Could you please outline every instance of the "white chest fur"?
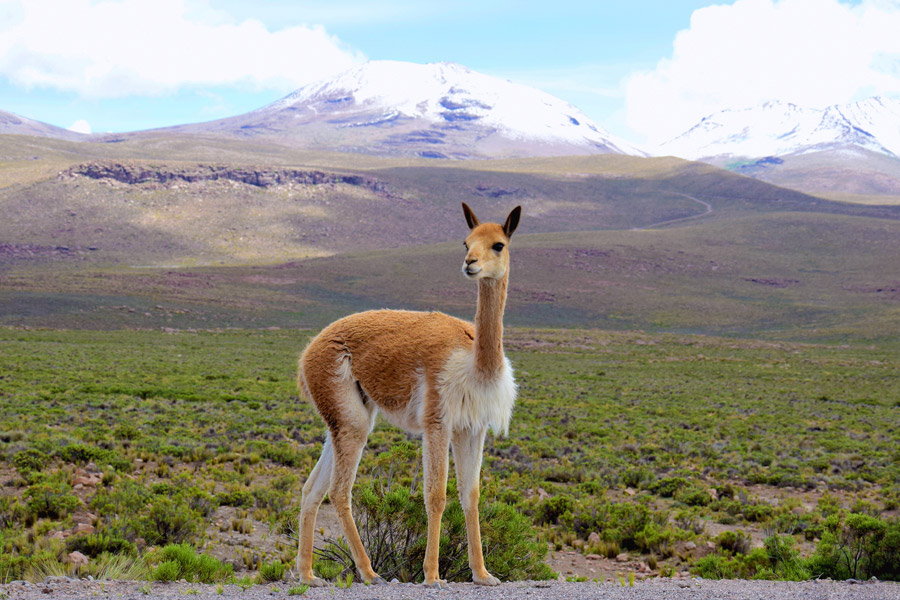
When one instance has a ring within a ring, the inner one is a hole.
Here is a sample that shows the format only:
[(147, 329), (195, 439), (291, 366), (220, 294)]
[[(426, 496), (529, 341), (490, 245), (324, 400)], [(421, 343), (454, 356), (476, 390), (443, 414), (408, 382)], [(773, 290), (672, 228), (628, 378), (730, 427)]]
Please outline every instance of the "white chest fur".
[(507, 434), (517, 391), (513, 370), (510, 361), (504, 356), (503, 370), (493, 378), (485, 380), (475, 368), (474, 351), (458, 349), (451, 354), (438, 377), (438, 389), (442, 400), (444, 421), (452, 431), (465, 429), (475, 431), (490, 427), (494, 434)]

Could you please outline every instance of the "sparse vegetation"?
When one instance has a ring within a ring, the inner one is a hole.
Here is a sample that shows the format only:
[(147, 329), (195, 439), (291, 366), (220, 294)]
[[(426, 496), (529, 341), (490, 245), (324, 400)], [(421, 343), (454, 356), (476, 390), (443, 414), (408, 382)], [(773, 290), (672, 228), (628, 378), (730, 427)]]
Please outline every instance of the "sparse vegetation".
[[(509, 438), (487, 440), (483, 488), (482, 525), (488, 568), (504, 579), (550, 575), (542, 561), (547, 548), (572, 549), (613, 559), (624, 551), (669, 574), (686, 568), (706, 576), (798, 578), (808, 576), (897, 578), (897, 530), (897, 432), (889, 427), (898, 395), (897, 354), (892, 346), (838, 346), (764, 342), (679, 335), (512, 329), (506, 341), (519, 373), (520, 395)], [(152, 578), (226, 581), (230, 565), (201, 558), (189, 544), (206, 543), (202, 556), (227, 551), (221, 539), (236, 536), (230, 560), (264, 580), (295, 560), (294, 529), (300, 486), (321, 449), (323, 425), (294, 389), (293, 363), (305, 337), (293, 331), (125, 332), (33, 331), (0, 329), (0, 453), (7, 467), (0, 503), (0, 573), (6, 580), (71, 569), (64, 557), (76, 549), (91, 561), (76, 572), (96, 575), (113, 556), (145, 567)], [(382, 576), (414, 580), (420, 576), (422, 514), (419, 444), (387, 425), (377, 426), (363, 459), (354, 497), (362, 535)], [(441, 576), (468, 579), (461, 513), (450, 489)], [(315, 564), (319, 576), (345, 579), (352, 571), (346, 549), (333, 544)], [(76, 490), (73, 482), (92, 459), (104, 477)], [(54, 539), (55, 532), (72, 530), (88, 511), (95, 531)], [(689, 541), (704, 548), (707, 540), (716, 546), (706, 557), (683, 549)], [(794, 485), (768, 484), (774, 472), (792, 473)], [(128, 464), (106, 464), (97, 456), (116, 457)], [(774, 531), (765, 545), (755, 532)], [(96, 446), (107, 455), (83, 450)], [(183, 571), (198, 560), (199, 570)]]

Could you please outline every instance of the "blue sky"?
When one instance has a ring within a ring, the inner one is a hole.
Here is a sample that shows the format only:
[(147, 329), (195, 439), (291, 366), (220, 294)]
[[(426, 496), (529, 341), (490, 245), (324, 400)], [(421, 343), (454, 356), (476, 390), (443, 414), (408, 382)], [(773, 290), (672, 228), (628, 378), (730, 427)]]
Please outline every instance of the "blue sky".
[(64, 127), (78, 123), (94, 132), (125, 131), (207, 120), (243, 113), (274, 101), (300, 86), (371, 58), (417, 62), (454, 61), (479, 71), (538, 87), (577, 106), (602, 127), (632, 142), (649, 143), (676, 135), (711, 111), (777, 99), (818, 107), (857, 100), (872, 94), (899, 95), (900, 87), (900, 3), (895, 0), (735, 0), (717, 3), (695, 0), (641, 1), (481, 1), (433, 2), (426, 0), (249, 2), (242, 0), (0, 0), (0, 109)]

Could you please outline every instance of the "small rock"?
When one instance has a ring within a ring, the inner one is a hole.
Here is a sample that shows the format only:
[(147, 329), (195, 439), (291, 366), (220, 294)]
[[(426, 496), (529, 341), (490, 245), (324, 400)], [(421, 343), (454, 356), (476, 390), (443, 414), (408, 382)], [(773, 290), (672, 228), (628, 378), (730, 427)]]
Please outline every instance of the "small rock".
[(390, 583), (393, 584), (398, 584), (400, 583), (398, 579), (397, 578), (393, 578)]
[(89, 559), (83, 554), (77, 551), (74, 551), (68, 554), (68, 562), (77, 567), (89, 564)]
[(714, 501), (718, 500), (718, 493), (716, 489), (714, 488), (709, 488), (707, 491), (711, 499)]
[(686, 550), (691, 551), (697, 548), (697, 545), (692, 541), (687, 541), (684, 546)]
[(638, 571), (642, 573), (647, 573), (651, 572), (651, 570), (647, 564), (643, 562), (639, 562), (638, 567)]
[(72, 580), (68, 577), (64, 576), (47, 576), (43, 583), (47, 585), (51, 584), (66, 583), (70, 582)]
[(93, 525), (84, 523), (78, 523), (71, 531), (72, 535), (85, 534), (89, 534), (94, 533), (95, 529)]
[(537, 493), (539, 500), (542, 500), (547, 499), (551, 497), (543, 488), (537, 488)]
[(87, 514), (83, 513), (79, 513), (72, 516), (72, 520), (76, 525), (83, 524), (92, 524), (93, 520), (92, 515)]
[(711, 541), (707, 541), (706, 543), (706, 547), (710, 550), (714, 550), (716, 549), (716, 545), (715, 542)]
[(588, 543), (592, 545), (596, 545), (600, 543), (601, 539), (598, 533), (597, 532), (593, 532), (589, 535), (588, 539)]
[(621, 553), (616, 556), (616, 562), (625, 563), (623, 562), (628, 562), (629, 558), (628, 554), (626, 553)]
[(624, 491), (625, 494), (629, 496), (632, 496), (636, 495), (636, 491), (630, 487), (627, 487)]
[(589, 554), (584, 557), (588, 560), (601, 560), (602, 558), (600, 555), (596, 554)]
[(97, 485), (101, 480), (93, 476), (76, 476), (73, 481), (73, 487), (78, 488), (79, 486), (88, 487), (93, 487)]

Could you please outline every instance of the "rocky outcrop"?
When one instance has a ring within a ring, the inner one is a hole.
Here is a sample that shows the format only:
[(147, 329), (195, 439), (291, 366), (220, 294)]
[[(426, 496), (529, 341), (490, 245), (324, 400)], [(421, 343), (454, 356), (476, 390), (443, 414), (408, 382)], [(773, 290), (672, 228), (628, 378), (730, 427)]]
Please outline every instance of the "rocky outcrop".
[(319, 185), (332, 184), (342, 184), (364, 187), (384, 196), (390, 196), (387, 186), (382, 182), (370, 177), (352, 174), (331, 173), (315, 170), (305, 170), (289, 168), (262, 168), (213, 165), (158, 165), (104, 161), (81, 164), (60, 173), (62, 178), (83, 177), (100, 180), (110, 180), (131, 185), (140, 184), (170, 184), (182, 182), (188, 183), (212, 181), (232, 181), (264, 188), (289, 184)]

